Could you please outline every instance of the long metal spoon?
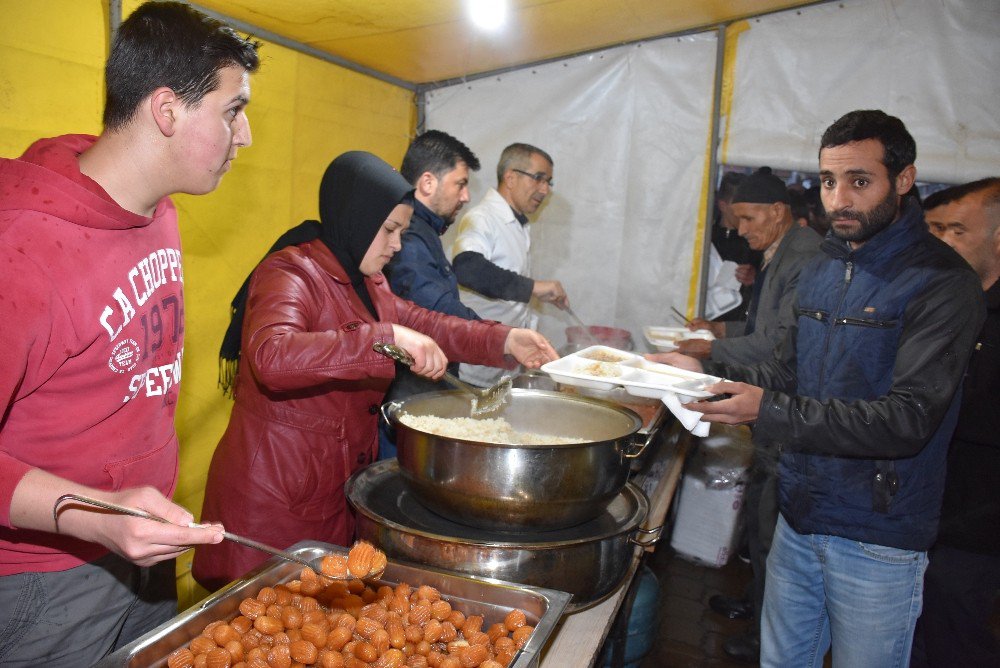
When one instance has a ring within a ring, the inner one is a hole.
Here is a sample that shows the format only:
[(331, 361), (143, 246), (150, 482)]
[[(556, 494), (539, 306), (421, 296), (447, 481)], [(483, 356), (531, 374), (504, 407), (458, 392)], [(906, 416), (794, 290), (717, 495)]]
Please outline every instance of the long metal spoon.
[[(476, 417), (496, 411), (504, 405), (509, 398), (512, 382), (511, 377), (505, 376), (497, 383), (490, 387), (484, 389), (476, 388), (462, 381), (452, 374), (446, 371), (442, 379), (448, 383), (472, 396), (471, 416)], [(377, 342), (373, 346), (373, 350), (403, 364), (408, 367), (412, 366), (415, 360), (405, 349), (394, 344), (388, 344)]]
[[(166, 519), (143, 510), (113, 503), (86, 496), (74, 494), (65, 494), (58, 498), (53, 507), (53, 518), (58, 530), (58, 518), (60, 506), (66, 501), (75, 501), (87, 505), (94, 506), (122, 514), (155, 521), (166, 524), (175, 524)], [(223, 535), (225, 539), (250, 548), (255, 549), (316, 570), (313, 564), (289, 552), (228, 532), (223, 531)], [(333, 580), (348, 580), (352, 578), (341, 578), (320, 574), (325, 578)], [(197, 528), (203, 526), (196, 523), (188, 523), (189, 528)]]
[(570, 317), (582, 330), (585, 336), (594, 344), (600, 344), (599, 340), (590, 332), (590, 327), (583, 322), (568, 305), (563, 309)]

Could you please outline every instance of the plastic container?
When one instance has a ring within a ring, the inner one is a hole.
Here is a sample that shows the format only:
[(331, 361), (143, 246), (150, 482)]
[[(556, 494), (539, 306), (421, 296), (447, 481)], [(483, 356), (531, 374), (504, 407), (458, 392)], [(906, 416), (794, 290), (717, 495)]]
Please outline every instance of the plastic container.
[(753, 450), (748, 429), (713, 425), (710, 435), (701, 441), (685, 472), (677, 504), (675, 521), (670, 543), (680, 556), (699, 564), (715, 567), (725, 566), (734, 550), (743, 520), (742, 508), (744, 495), (746, 469), (749, 465)]

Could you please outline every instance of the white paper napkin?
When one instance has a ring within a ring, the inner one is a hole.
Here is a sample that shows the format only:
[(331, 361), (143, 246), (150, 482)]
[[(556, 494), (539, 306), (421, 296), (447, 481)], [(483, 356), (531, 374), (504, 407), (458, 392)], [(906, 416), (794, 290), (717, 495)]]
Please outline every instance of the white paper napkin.
[(741, 286), (735, 275), (738, 266), (735, 262), (722, 260), (714, 246), (710, 248), (708, 278), (704, 316), (710, 320), (739, 306), (742, 300), (740, 290)]
[[(663, 394), (662, 400), (665, 405), (684, 427), (694, 435), (703, 438), (708, 436), (711, 423), (699, 421), (703, 413), (701, 413), (684, 408), (681, 404), (681, 398), (673, 392)], [(692, 400), (690, 397), (685, 396), (682, 400), (686, 403)]]

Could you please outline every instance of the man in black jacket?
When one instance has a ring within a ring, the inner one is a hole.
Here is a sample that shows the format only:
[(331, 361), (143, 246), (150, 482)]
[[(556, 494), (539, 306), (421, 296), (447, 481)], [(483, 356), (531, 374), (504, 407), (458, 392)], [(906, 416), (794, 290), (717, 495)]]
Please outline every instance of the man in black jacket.
[(955, 248), (976, 271), (981, 280), (987, 304), (987, 320), (979, 334), (964, 382), (958, 423), (949, 448), (945, 488), (938, 540), (929, 553), (929, 565), (925, 575), (924, 609), (918, 622), (911, 666), (1000, 666), (1000, 647), (988, 624), (1000, 589), (1000, 419), (1000, 232), (1000, 178), (994, 177), (936, 192), (924, 201), (926, 219), (933, 234)]
[[(402, 248), (384, 269), (394, 293), (427, 309), (471, 320), (479, 320), (477, 313), (460, 301), (457, 279), (445, 252), (440, 238), (454, 222), (458, 213), (469, 200), (469, 174), (480, 169), (480, 163), (473, 151), (457, 138), (438, 130), (428, 130), (414, 139), (404, 156), (400, 169), (401, 175), (414, 186), (414, 210), (410, 225), (402, 235)], [(420, 393), (451, 388), (445, 383), (420, 377), (401, 365), (397, 365), (397, 375), (386, 396), (386, 401), (399, 401)], [(380, 460), (396, 457), (395, 435), (392, 426), (380, 419)], [(458, 363), (449, 365), (449, 371), (457, 375)]]

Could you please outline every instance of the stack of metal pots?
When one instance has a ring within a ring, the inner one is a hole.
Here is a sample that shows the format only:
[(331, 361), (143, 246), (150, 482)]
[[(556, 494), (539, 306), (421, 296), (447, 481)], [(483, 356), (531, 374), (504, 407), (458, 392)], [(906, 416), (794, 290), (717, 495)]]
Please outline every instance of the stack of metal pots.
[(641, 489), (627, 482), (630, 461), (639, 456), (646, 445), (635, 440), (642, 420), (632, 411), (601, 400), (549, 391), (515, 388), (504, 408), (489, 417), (503, 417), (516, 431), (580, 438), (582, 443), (550, 445), (505, 445), (445, 437), (417, 430), (399, 421), (402, 414), (468, 418), (470, 405), (467, 396), (454, 391), (423, 394), (383, 406), (384, 417), (396, 428), (398, 460), (380, 461), (355, 475), (346, 486), (347, 497), (357, 511), (359, 537), (376, 543), (389, 557), (461, 572), (565, 591), (573, 594), (570, 611), (593, 605), (614, 590), (627, 573), (636, 547), (654, 543), (659, 532), (642, 529), (649, 505)]

